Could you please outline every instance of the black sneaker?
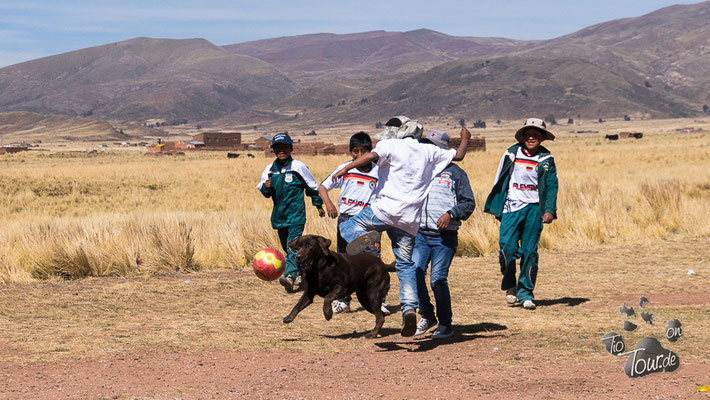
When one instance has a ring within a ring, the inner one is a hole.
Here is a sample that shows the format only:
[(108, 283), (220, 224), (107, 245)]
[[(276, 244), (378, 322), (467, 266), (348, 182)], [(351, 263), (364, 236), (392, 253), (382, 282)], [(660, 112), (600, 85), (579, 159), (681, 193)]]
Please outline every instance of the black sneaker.
[(415, 311), (412, 309), (407, 309), (403, 314), (403, 325), (401, 331), (401, 337), (409, 337), (414, 336), (417, 329), (417, 319)]
[(294, 281), (292, 280), (294, 279), (289, 276), (281, 276), (279, 279), (279, 283), (284, 287), (287, 292), (291, 293), (293, 290)]
[(454, 335), (454, 331), (449, 327), (443, 325), (439, 325), (435, 331), (432, 336), (432, 339), (446, 339), (450, 338)]
[(369, 231), (352, 240), (346, 247), (346, 253), (349, 255), (356, 255), (361, 253), (366, 247), (375, 243), (379, 235), (377, 231)]

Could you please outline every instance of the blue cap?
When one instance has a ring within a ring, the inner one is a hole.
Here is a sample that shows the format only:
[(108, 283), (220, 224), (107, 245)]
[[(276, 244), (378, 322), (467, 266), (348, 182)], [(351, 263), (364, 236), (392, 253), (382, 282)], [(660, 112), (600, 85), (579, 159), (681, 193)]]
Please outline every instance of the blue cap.
[(293, 141), (287, 133), (281, 133), (276, 135), (272, 138), (272, 142), (271, 147), (272, 147), (277, 144), (280, 144), (293, 145)]

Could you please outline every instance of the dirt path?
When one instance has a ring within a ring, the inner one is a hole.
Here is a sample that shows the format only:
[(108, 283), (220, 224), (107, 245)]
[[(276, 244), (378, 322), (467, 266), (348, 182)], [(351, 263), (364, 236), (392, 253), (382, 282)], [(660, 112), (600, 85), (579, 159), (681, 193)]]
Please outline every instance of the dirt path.
[(510, 353), (490, 350), (498, 341), (478, 338), (469, 342), (449, 343), (433, 346), (430, 341), (376, 341), (371, 351), (329, 354), (240, 352), (236, 353), (212, 352), (201, 355), (138, 353), (105, 359), (75, 360), (64, 363), (40, 363), (4, 365), (0, 371), (0, 397), (24, 399), (88, 398), (263, 398), (460, 398), (483, 397), (497, 398), (512, 397), (537, 398), (691, 398), (698, 386), (710, 382), (710, 365), (696, 363), (683, 365), (674, 373), (661, 373), (631, 380), (622, 371), (623, 360), (601, 364), (570, 362), (525, 369), (506, 366), (491, 366), (491, 361), (511, 357)]
[[(100, 278), (0, 287), (0, 399), (79, 399), (106, 398), (129, 399), (283, 398), (334, 399), (363, 398), (630, 398), (710, 398), (710, 393), (696, 393), (697, 386), (710, 385), (710, 351), (706, 337), (710, 329), (710, 300), (707, 295), (708, 242), (700, 241), (688, 243), (665, 243), (543, 255), (544, 267), (538, 279), (538, 309), (533, 312), (503, 306), (502, 292), (494, 286), (498, 279), (496, 258), (455, 259), (450, 276), (456, 335), (449, 340), (435, 341), (428, 337), (407, 340), (399, 335), (400, 317), (396, 311), (386, 319), (381, 338), (367, 341), (362, 335), (373, 326), (373, 317), (353, 303), (354, 312), (338, 315), (330, 322), (324, 321), (318, 302), (304, 310), (291, 325), (280, 322), (299, 295), (285, 295), (278, 284), (261, 282), (248, 271), (212, 271), (126, 279)], [(623, 334), (628, 348), (644, 336), (654, 336), (680, 356), (680, 369), (632, 379), (623, 372), (625, 357), (615, 357), (605, 352), (600, 340), (606, 332), (619, 331), (621, 322), (627, 317), (640, 325), (636, 332)], [(637, 306), (640, 294), (652, 300), (645, 310), (655, 314), (657, 325), (646, 325), (638, 318), (619, 316), (621, 302)], [(684, 336), (675, 344), (663, 339), (663, 327), (670, 318), (683, 320)], [(396, 283), (387, 300), (396, 305)], [(687, 274), (689, 267), (697, 271), (695, 277)]]

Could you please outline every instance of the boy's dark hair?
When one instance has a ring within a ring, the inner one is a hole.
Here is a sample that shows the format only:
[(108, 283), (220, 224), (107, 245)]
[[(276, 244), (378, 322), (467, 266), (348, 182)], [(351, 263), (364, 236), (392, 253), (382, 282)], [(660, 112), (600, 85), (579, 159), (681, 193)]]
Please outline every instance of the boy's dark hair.
[(370, 137), (367, 133), (361, 131), (351, 136), (349, 146), (349, 150), (352, 151), (356, 147), (361, 147), (365, 148), (369, 151), (373, 150), (372, 149), (372, 141)]

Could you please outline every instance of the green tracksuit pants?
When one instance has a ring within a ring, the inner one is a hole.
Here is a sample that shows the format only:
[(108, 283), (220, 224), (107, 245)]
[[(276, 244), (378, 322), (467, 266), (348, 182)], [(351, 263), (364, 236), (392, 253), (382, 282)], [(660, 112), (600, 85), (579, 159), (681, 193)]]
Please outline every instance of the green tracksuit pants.
[(291, 225), (277, 230), (281, 245), (286, 253), (286, 263), (283, 276), (291, 276), (294, 280), (298, 274), (300, 276), (297, 262), (295, 258), (295, 253), (291, 252), (287, 244), (292, 240), (297, 238), (302, 235), (304, 229), (304, 225)]
[[(526, 300), (534, 300), (533, 292), (535, 285), (538, 269), (538, 256), (537, 249), (543, 226), (538, 204), (530, 204), (520, 210), (502, 215), (499, 240), (500, 250), (499, 260), (503, 276), (501, 286), (502, 291), (517, 286), (516, 295), (520, 303)], [(516, 286), (516, 259), (520, 259), (520, 270)]]

